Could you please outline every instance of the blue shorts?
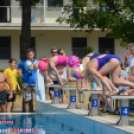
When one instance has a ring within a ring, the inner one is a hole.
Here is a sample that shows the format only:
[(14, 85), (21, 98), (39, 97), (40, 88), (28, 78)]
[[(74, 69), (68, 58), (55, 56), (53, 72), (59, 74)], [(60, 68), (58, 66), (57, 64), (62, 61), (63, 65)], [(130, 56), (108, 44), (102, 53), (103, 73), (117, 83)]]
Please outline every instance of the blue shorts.
[[(97, 87), (97, 85), (95, 81), (94, 81), (92, 85), (92, 89), (98, 88)], [(100, 81), (101, 86), (102, 88), (102, 85)]]

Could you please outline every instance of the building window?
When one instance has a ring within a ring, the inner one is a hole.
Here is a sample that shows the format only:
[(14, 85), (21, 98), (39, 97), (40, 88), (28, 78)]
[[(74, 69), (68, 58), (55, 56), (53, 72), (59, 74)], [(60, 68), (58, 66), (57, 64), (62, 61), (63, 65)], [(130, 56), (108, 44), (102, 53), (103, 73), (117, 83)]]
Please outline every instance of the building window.
[(114, 54), (114, 38), (108, 38), (100, 37), (99, 40), (99, 52), (101, 53), (105, 53), (103, 52), (108, 51), (111, 53), (109, 54)]
[(83, 58), (86, 54), (86, 50), (85, 49), (87, 46), (87, 38), (84, 37), (83, 39), (83, 37), (79, 38), (74, 38), (76, 37), (72, 38), (72, 48), (73, 54), (81, 58)]
[(48, 7), (63, 7), (63, 0), (48, 0)]
[[(36, 2), (32, 1), (31, 7), (32, 6), (36, 6)], [(23, 2), (21, 1), (19, 1), (19, 6), (23, 6)]]
[(6, 60), (11, 58), (11, 37), (0, 37), (0, 60)]
[[(35, 37), (31, 37), (31, 44), (30, 48), (32, 48), (35, 54), (35, 58), (36, 56), (36, 46), (35, 41), (36, 43), (36, 38)], [(21, 56), (21, 50), (20, 52), (20, 58)], [(21, 49), (21, 48), (20, 47), (20, 49)]]

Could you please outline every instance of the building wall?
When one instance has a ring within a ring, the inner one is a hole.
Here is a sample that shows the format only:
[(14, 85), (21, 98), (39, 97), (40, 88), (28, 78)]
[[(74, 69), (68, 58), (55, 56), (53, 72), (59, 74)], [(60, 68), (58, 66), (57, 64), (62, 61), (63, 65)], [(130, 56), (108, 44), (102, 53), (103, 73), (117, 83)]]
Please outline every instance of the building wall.
[[(32, 36), (36, 38), (36, 50), (37, 58), (39, 59), (45, 57), (49, 57), (51, 56), (50, 51), (51, 47), (55, 46), (59, 48), (61, 48), (66, 52), (67, 56), (70, 56), (72, 53), (72, 46), (71, 41), (72, 37), (87, 37), (87, 44), (88, 46), (92, 46), (94, 47), (94, 51), (98, 52), (99, 38), (100, 37), (105, 37), (105, 33), (99, 32), (101, 31), (96, 31), (90, 34), (87, 33), (83, 31), (84, 32), (64, 31), (54, 31), (48, 30), (50, 31), (45, 30), (47, 31), (32, 31)], [(7, 30), (1, 30), (0, 32), (0, 36), (11, 36), (11, 52), (12, 58), (18, 59), (17, 60), (19, 63), (20, 61), (20, 47), (19, 42), (20, 30), (13, 31)], [(115, 54), (121, 57), (122, 61), (123, 63), (125, 54), (129, 51), (124, 48), (120, 47), (119, 42), (119, 40), (115, 40), (114, 42), (115, 48)], [(4, 68), (8, 67), (8, 60), (0, 60), (0, 69), (4, 69)]]

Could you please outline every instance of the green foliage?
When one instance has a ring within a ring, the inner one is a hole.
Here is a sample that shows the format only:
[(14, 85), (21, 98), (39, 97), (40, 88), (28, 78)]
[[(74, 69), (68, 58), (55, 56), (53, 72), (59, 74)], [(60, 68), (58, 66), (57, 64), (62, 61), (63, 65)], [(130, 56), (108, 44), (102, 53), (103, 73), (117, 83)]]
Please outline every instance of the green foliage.
[(85, 48), (86, 52), (85, 54), (88, 54), (94, 51), (94, 48), (92, 46), (88, 46)]
[(122, 40), (121, 41), (120, 45), (127, 48), (129, 43), (134, 43), (134, 0), (130, 0), (123, 2), (121, 0), (117, 0), (113, 2), (113, 0), (94, 0), (94, 8), (90, 5), (88, 4), (86, 0), (71, 0), (72, 3), (76, 3), (72, 5), (66, 5), (65, 8), (65, 13), (68, 13), (70, 17), (66, 18), (59, 18), (58, 17), (57, 22), (61, 23), (65, 22), (68, 24), (70, 24), (70, 27), (81, 28), (81, 30), (85, 30), (85, 31), (90, 33), (98, 28), (102, 31), (102, 32), (107, 31), (106, 37), (118, 39)]

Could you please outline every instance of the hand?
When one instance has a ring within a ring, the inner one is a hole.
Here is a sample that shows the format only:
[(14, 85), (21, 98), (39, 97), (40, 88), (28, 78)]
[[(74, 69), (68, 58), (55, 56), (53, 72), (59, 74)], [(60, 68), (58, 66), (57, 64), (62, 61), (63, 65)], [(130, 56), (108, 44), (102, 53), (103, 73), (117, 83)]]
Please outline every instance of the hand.
[(125, 57), (125, 59), (129, 59), (130, 57), (130, 53), (127, 53)]
[(18, 87), (19, 93), (20, 91), (21, 90), (19, 84)]
[(11, 93), (8, 98), (9, 100), (13, 98), (13, 95)]

